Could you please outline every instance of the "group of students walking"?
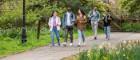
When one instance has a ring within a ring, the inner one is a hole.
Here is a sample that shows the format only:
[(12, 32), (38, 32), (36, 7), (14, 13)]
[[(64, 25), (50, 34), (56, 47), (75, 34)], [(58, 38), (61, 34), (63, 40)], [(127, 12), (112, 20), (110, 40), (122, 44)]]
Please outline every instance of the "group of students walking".
[[(87, 17), (88, 18), (89, 18), (91, 25), (94, 35), (94, 39), (97, 40), (97, 35), (98, 23), (100, 19), (100, 13), (97, 9), (97, 7), (95, 7), (89, 12), (88, 17), (86, 15), (83, 10), (79, 8), (77, 11), (77, 14), (76, 15), (72, 12), (71, 7), (67, 7), (67, 10), (64, 14), (62, 21), (61, 20), (59, 16), (57, 15), (57, 11), (53, 11), (53, 12), (50, 18), (49, 19), (48, 25), (49, 25), (51, 33), (52, 42), (52, 46), (55, 46), (54, 42), (54, 38), (55, 34), (58, 42), (59, 47), (61, 44), (60, 45), (60, 41), (59, 32), (61, 24), (62, 26), (63, 27), (65, 31), (64, 37), (65, 41), (64, 39), (64, 44), (62, 45), (67, 46), (68, 44), (67, 45), (68, 41), (68, 35), (70, 35), (70, 44), (68, 45), (72, 46), (73, 44), (73, 28), (75, 24), (76, 24), (78, 32), (78, 42), (79, 40), (78, 46), (84, 45), (86, 44), (85, 41), (85, 37), (84, 32), (86, 28), (86, 26), (88, 23)], [(110, 38), (110, 30), (111, 16), (109, 12), (105, 15), (107, 16), (104, 16), (104, 30), (106, 35), (106, 39), (109, 40)]]

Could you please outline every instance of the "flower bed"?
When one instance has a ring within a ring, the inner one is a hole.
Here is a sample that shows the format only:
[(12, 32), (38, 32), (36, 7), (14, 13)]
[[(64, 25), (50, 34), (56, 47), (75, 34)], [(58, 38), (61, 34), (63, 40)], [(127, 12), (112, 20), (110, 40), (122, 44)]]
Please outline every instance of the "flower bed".
[(78, 59), (76, 60), (140, 60), (139, 58), (140, 56), (140, 40), (130, 40), (126, 41), (122, 41), (120, 44), (115, 47), (114, 47), (109, 44), (104, 44), (96, 48), (86, 51), (80, 53)]
[[(69, 57), (72, 58), (73, 57), (73, 60), (140, 60), (139, 58), (140, 56), (140, 40), (125, 40), (123, 41), (119, 44), (117, 46), (113, 46), (108, 43), (105, 43), (95, 48), (85, 51), (82, 52), (74, 56), (71, 56)], [(69, 58), (64, 58), (66, 59), (62, 59), (65, 60), (69, 60)]]

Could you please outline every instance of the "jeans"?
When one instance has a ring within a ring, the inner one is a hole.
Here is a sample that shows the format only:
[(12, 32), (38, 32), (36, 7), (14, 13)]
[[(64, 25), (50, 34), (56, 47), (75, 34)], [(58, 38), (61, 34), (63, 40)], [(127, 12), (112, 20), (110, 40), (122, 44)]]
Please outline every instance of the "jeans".
[(107, 40), (108, 38), (109, 40), (110, 36), (111, 31), (110, 33), (111, 30), (110, 26), (104, 26), (104, 30), (106, 37)]
[(66, 26), (65, 31), (65, 41), (67, 44), (68, 34), (70, 34), (70, 43), (73, 43), (73, 27), (71, 26)]
[(53, 28), (51, 32), (52, 44), (53, 47), (54, 45), (54, 36), (55, 34), (58, 42), (59, 47), (60, 45), (60, 41), (59, 32), (56, 27), (53, 27)]
[(79, 30), (78, 28), (78, 35), (79, 39), (79, 43), (80, 45), (82, 41), (84, 44), (85, 40), (84, 31), (83, 30)]
[(98, 22), (92, 21), (91, 21), (91, 25), (93, 32), (93, 33), (95, 36), (96, 38), (97, 36), (98, 24)]

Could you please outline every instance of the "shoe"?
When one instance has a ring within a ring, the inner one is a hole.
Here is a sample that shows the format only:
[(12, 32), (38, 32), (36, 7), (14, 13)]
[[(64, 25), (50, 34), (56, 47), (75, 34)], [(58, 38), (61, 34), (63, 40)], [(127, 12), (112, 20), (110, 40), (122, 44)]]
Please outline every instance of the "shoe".
[(50, 47), (55, 47), (55, 45), (51, 45)]
[(64, 41), (63, 46), (67, 46), (67, 43), (65, 42)]
[(97, 40), (97, 37), (94, 37), (94, 40)]
[(77, 47), (81, 47), (81, 43), (79, 42), (77, 46)]
[(61, 46), (60, 42), (58, 45), (59, 46)]
[(82, 46), (78, 44), (77, 47), (81, 47)]
[(110, 40), (110, 38), (108, 37), (106, 37), (106, 40)]
[(107, 38), (107, 40), (110, 40), (110, 38)]
[(70, 47), (71, 46), (74, 44), (70, 43)]

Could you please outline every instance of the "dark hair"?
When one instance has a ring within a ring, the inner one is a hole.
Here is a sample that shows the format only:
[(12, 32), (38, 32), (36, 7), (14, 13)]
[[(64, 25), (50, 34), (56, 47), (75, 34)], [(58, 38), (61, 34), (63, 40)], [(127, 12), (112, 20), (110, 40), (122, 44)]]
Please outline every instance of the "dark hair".
[(106, 12), (110, 12), (110, 9), (108, 8), (107, 7)]
[(52, 13), (50, 17), (52, 17), (55, 12), (58, 12), (56, 11), (52, 11)]
[[(78, 8), (78, 11), (80, 10), (83, 16), (84, 15), (85, 15), (84, 9), (83, 11), (81, 8)], [(79, 15), (79, 13), (77, 11), (77, 15)]]
[(72, 6), (69, 4), (66, 5), (67, 8), (71, 8)]

